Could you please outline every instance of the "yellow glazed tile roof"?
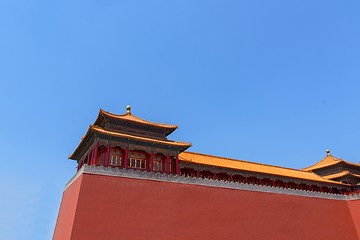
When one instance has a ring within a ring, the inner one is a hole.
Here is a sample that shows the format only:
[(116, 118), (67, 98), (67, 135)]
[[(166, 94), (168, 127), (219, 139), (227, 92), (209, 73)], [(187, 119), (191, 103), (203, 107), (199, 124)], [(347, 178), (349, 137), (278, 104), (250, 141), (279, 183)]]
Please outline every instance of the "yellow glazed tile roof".
[(255, 172), (266, 174), (275, 175), (292, 178), (322, 182), (337, 184), (340, 183), (323, 178), (316, 174), (311, 172), (307, 172), (300, 170), (294, 169), (275, 166), (251, 162), (220, 157), (203, 154), (191, 152), (183, 152), (179, 154), (179, 159), (183, 161), (193, 163), (226, 168)]
[(348, 171), (342, 171), (342, 172), (329, 175), (325, 176), (323, 176), (323, 178), (328, 179), (334, 179), (345, 176), (347, 175), (356, 177), (360, 178), (360, 175), (354, 174)]
[(107, 130), (103, 129), (103, 128), (92, 125), (91, 124), (90, 129), (96, 132), (102, 133), (102, 134), (114, 136), (123, 137), (136, 140), (142, 140), (157, 143), (170, 145), (174, 146), (178, 146), (185, 147), (187, 148), (191, 146), (191, 143), (180, 142), (168, 140), (161, 140), (144, 137), (136, 136), (128, 134), (120, 133)]
[(87, 132), (82, 138), (76, 149), (74, 151), (68, 158), (70, 159), (74, 159), (78, 150), (79, 150), (82, 145), (90, 135), (93, 132), (101, 133), (101, 134), (113, 136), (117, 137), (130, 138), (128, 139), (141, 140), (156, 143), (163, 144), (180, 147), (183, 149), (188, 149), (191, 145), (191, 143), (167, 140), (162, 140), (144, 137), (137, 136), (121, 133), (110, 131), (94, 125), (90, 125)]
[(121, 114), (116, 114), (110, 113), (101, 109), (100, 110), (99, 115), (102, 114), (104, 115), (115, 119), (126, 120), (143, 124), (151, 126), (162, 127), (160, 128), (174, 129), (174, 130), (179, 126), (175, 125), (171, 125), (162, 123), (156, 123), (145, 120), (135, 116), (131, 114), (130, 110), (127, 111), (127, 113), (120, 115)]
[(338, 163), (343, 162), (347, 164), (352, 165), (359, 167), (360, 167), (360, 165), (358, 164), (351, 163), (335, 157), (329, 154), (327, 156), (320, 161), (313, 165), (309, 167), (302, 169), (305, 171), (311, 171), (316, 169), (320, 169), (326, 167), (334, 165)]

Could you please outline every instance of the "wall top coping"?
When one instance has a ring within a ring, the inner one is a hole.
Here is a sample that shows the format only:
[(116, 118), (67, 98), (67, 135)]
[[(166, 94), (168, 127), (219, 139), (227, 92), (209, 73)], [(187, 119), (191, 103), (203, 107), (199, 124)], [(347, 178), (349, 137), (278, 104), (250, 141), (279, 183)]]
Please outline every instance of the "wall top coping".
[(252, 184), (231, 182), (219, 180), (197, 178), (195, 177), (187, 177), (176, 175), (171, 175), (163, 173), (142, 171), (140, 170), (124, 169), (99, 166), (90, 166), (85, 163), (68, 182), (65, 186), (65, 190), (78, 178), (83, 174), (92, 174), (97, 175), (121, 177), (139, 179), (155, 181), (175, 183), (197, 185), (201, 186), (222, 188), (261, 192), (268, 193), (282, 194), (317, 198), (337, 200), (360, 200), (360, 194), (355, 194), (347, 195), (328, 193), (311, 191), (294, 189), (290, 189), (278, 187), (257, 185)]

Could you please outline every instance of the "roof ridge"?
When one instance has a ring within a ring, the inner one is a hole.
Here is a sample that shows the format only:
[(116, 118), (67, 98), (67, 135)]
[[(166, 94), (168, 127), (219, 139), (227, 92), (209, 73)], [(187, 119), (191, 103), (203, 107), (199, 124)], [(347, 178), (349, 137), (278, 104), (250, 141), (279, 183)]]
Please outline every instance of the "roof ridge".
[(344, 160), (341, 159), (342, 161), (348, 164), (359, 166), (360, 166), (360, 164), (351, 162)]
[[(341, 161), (342, 159), (337, 158), (331, 155), (328, 155), (326, 156), (319, 161), (310, 166), (303, 168), (301, 168), (305, 171), (311, 171), (313, 167), (314, 167), (320, 163), (324, 161), (329, 157), (336, 161), (338, 160)], [(306, 169), (310, 169), (311, 170), (306, 170)]]
[[(178, 125), (176, 124), (169, 124), (165, 123), (153, 122), (146, 120), (132, 114), (124, 113), (126, 114), (115, 114), (108, 111), (106, 111), (102, 109), (100, 109), (100, 113), (102, 113), (108, 116), (113, 117), (123, 118), (126, 117), (134, 118), (136, 120), (141, 121), (147, 124), (154, 125), (158, 125), (167, 128), (172, 128), (177, 129), (178, 127)], [(130, 119), (124, 119), (127, 120), (132, 120)]]
[[(319, 169), (325, 167), (334, 165), (340, 163), (338, 162), (343, 162), (350, 165), (354, 165), (360, 167), (360, 164), (358, 164), (346, 161), (344, 159), (335, 157), (334, 156), (329, 154), (330, 155), (328, 155), (319, 161), (312, 165), (308, 167), (302, 168), (305, 171), (311, 171), (317, 169)], [(333, 159), (333, 163), (329, 163), (328, 165), (317, 167), (317, 165), (321, 165), (321, 163), (325, 162), (329, 157), (332, 161)]]

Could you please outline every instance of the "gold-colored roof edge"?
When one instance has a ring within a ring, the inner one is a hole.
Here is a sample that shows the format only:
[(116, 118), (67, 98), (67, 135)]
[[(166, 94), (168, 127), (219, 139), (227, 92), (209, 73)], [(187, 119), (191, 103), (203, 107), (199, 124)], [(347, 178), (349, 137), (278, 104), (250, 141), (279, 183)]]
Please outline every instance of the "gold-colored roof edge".
[[(272, 167), (284, 169), (293, 170), (301, 172), (305, 172), (306, 174), (306, 171), (302, 171), (301, 169), (292, 168), (288, 167), (284, 167), (276, 165), (272, 165), (263, 163), (254, 162), (246, 160), (240, 159), (231, 158), (227, 157), (217, 156), (208, 154), (200, 153), (189, 151), (184, 151), (184, 153), (196, 154), (204, 156), (210, 156), (208, 157), (218, 158), (226, 160), (238, 162), (242, 162), (259, 165), (270, 167)], [(318, 176), (318, 175), (314, 173), (314, 174)]]
[(332, 174), (324, 176), (323, 177), (323, 178), (331, 180), (331, 179), (341, 177), (348, 175), (349, 175), (360, 178), (360, 175), (356, 174), (353, 173), (347, 170), (344, 170), (344, 171), (337, 173)]
[[(186, 151), (184, 152), (179, 154), (179, 157), (186, 161), (188, 159), (186, 159), (180, 156), (184, 153), (188, 153), (191, 154), (200, 155), (205, 157), (209, 157), (221, 160), (237, 162), (236, 163), (242, 162), (244, 163), (258, 165), (266, 167), (291, 171), (294, 171), (302, 174), (309, 175), (310, 175), (315, 178), (310, 177), (306, 178), (298, 176), (295, 176), (290, 174), (286, 175), (279, 173), (274, 173), (262, 171), (257, 171), (260, 173), (280, 176), (292, 178), (305, 180), (309, 181), (322, 182), (331, 184), (342, 185), (346, 186), (349, 184), (346, 184), (324, 178), (312, 172), (303, 171), (298, 169), (284, 167), (273, 165), (265, 164), (254, 162), (247, 161), (230, 158), (222, 157), (207, 154), (192, 152)], [(243, 169), (238, 168), (234, 167), (235, 168), (229, 167), (233, 169), (248, 171), (254, 172), (254, 171)], [(225, 166), (222, 166), (225, 168), (230, 168), (226, 166)], [(194, 161), (190, 160), (190, 162), (192, 162), (197, 163)], [(219, 165), (215, 165), (215, 166), (220, 167)], [(210, 167), (213, 164), (209, 164)]]
[(136, 136), (124, 133), (120, 133), (107, 130), (104, 129), (100, 127), (93, 125), (92, 125), (89, 127), (93, 130), (101, 133), (110, 135), (115, 136), (126, 137), (139, 140), (145, 140), (149, 141), (154, 142), (165, 144), (171, 144), (181, 146), (186, 146), (190, 147), (192, 144), (190, 143), (178, 141), (168, 140), (161, 140), (144, 137)]
[(307, 171), (314, 169), (317, 169), (316, 166), (319, 165), (328, 158), (330, 157), (333, 161), (333, 162), (326, 165), (324, 166), (330, 166), (335, 164), (341, 161), (341, 159), (335, 157), (330, 154), (330, 150), (327, 149), (326, 152), (326, 156), (319, 161), (310, 166), (303, 168), (302, 169), (302, 170)]
[[(116, 114), (100, 109), (100, 114), (103, 114), (109, 117), (110, 117), (123, 120), (132, 121), (149, 125), (154, 126), (170, 129), (177, 129), (179, 125), (175, 125), (163, 123), (158, 123), (149, 121), (136, 116), (132, 114), (128, 111), (124, 114)], [(129, 117), (129, 116), (133, 119), (126, 118), (124, 117)]]
[(91, 132), (91, 126), (93, 125), (89, 125), (88, 130), (87, 128), (86, 134), (82, 137), (80, 142), (77, 146), (73, 152), (73, 153), (68, 156), (68, 159), (72, 160), (76, 160), (74, 159), (73, 158), (75, 154), (79, 149), (81, 145), (85, 140)]
[(79, 149), (81, 145), (92, 131), (98, 132), (104, 134), (115, 136), (126, 137), (134, 139), (155, 142), (162, 144), (169, 144), (175, 146), (184, 147), (188, 148), (192, 146), (192, 143), (184, 142), (180, 141), (166, 140), (161, 140), (143, 137), (136, 136), (127, 134), (114, 132), (107, 130), (104, 129), (95, 125), (90, 125), (86, 133), (82, 139), (73, 152), (73, 153), (68, 156), (68, 159), (75, 160), (73, 158), (76, 153)]
[[(331, 155), (328, 155), (316, 163), (308, 167), (304, 168), (301, 169), (305, 171), (310, 171), (327, 167), (335, 165), (341, 162), (343, 162), (347, 164), (355, 166), (360, 167), (360, 164), (358, 164), (346, 161), (340, 158), (335, 157)], [(321, 162), (327, 160), (325, 159), (329, 157), (331, 157), (334, 161), (330, 163), (322, 165), (317, 167), (317, 165), (321, 165)]]

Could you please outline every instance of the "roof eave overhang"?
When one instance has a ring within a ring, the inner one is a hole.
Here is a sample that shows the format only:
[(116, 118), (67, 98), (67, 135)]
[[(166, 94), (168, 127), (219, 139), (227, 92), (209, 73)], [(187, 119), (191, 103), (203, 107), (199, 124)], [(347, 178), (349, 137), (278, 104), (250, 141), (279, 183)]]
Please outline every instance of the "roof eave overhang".
[[(342, 183), (329, 179), (324, 179), (323, 181), (319, 180), (310, 179), (294, 177), (292, 176), (288, 176), (270, 173), (262, 172), (251, 171), (243, 169), (234, 168), (228, 167), (222, 167), (214, 165), (209, 165), (211, 164), (205, 166), (208, 166), (218, 168), (229, 169), (237, 171), (241, 171), (254, 174), (258, 174), (271, 176), (275, 176), (280, 178), (291, 179), (299, 181), (304, 181), (308, 182), (326, 184), (336, 186), (348, 187), (351, 185), (349, 184)], [(183, 162), (196, 164), (200, 165), (204, 165), (206, 164), (198, 163), (186, 160), (182, 158), (181, 159), (178, 159)]]
[(80, 160), (81, 157), (79, 156), (78, 155), (82, 148), (86, 147), (85, 144), (91, 142), (90, 138), (93, 136), (93, 130), (92, 130), (90, 125), (85, 135), (80, 142), (72, 154), (68, 156), (68, 159), (77, 161)]
[[(158, 128), (162, 129), (166, 134), (166, 136), (170, 134), (178, 128), (178, 126), (176, 125), (162, 124), (150, 122), (142, 119), (140, 120), (145, 122), (141, 122), (129, 119), (123, 118), (127, 115), (116, 115), (108, 112), (102, 109), (100, 109), (98, 117), (99, 118), (100, 115), (104, 118), (108, 117), (109, 118), (116, 120), (127, 122), (130, 122), (138, 124), (146, 125), (151, 127)], [(98, 125), (96, 124), (98, 119), (94, 122), (94, 126), (95, 125)], [(137, 117), (133, 116), (136, 118), (139, 118)]]
[[(295, 179), (304, 181), (313, 182), (320, 182), (324, 184), (328, 184), (335, 185), (340, 186), (338, 185), (345, 186), (351, 186), (348, 184), (340, 183), (332, 180), (330, 179), (326, 179), (314, 173), (310, 172), (293, 169), (291, 170), (302, 172), (306, 174), (312, 174), (316, 176), (318, 178), (314, 179), (309, 177), (310, 178), (305, 178), (288, 175), (277, 174), (275, 173), (271, 173), (264, 171), (255, 171), (228, 166), (221, 166), (214, 164), (204, 164), (204, 163), (186, 159), (187, 158), (181, 157), (180, 156), (179, 160), (184, 162), (213, 167), (218, 168), (229, 169), (237, 171), (241, 171), (254, 173), (259, 174), (264, 174), (270, 176), (274, 176), (291, 179)], [(233, 159), (228, 159), (231, 161), (237, 161)]]
[[(146, 142), (153, 142), (153, 143), (168, 147), (172, 147), (176, 149), (177, 149), (178, 152), (182, 152), (191, 147), (191, 143), (184, 143), (168, 141), (164, 141), (153, 139), (148, 139), (130, 135), (126, 134), (115, 133), (109, 134), (106, 130), (102, 129), (100, 129), (107, 132), (103, 132), (99, 131), (98, 127), (91, 125), (88, 130), (87, 132), (79, 144), (72, 154), (68, 157), (71, 160), (75, 160), (77, 161), (81, 159), (80, 153), (82, 148), (86, 147), (91, 146), (92, 143), (91, 138), (93, 138), (94, 134), (99, 135), (100, 138), (105, 139), (108, 137), (116, 138), (120, 141), (128, 141), (129, 139)], [(86, 143), (91, 143), (89, 144)]]
[(103, 115), (104, 110), (100, 109), (97, 117), (93, 124), (94, 125), (100, 126), (99, 125), (99, 121), (100, 123), (101, 119), (104, 119), (104, 113)]
[(311, 172), (322, 169), (333, 166), (337, 164), (341, 163), (341, 161), (335, 162), (334, 160), (334, 162), (327, 165), (318, 167), (314, 166), (306, 168), (301, 169), (304, 171)]

